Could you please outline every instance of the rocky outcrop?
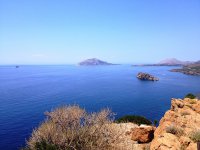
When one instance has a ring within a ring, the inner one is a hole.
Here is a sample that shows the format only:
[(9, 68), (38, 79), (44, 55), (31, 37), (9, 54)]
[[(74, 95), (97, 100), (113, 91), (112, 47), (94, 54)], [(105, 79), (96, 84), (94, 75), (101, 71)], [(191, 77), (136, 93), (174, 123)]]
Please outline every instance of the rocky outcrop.
[(144, 73), (140, 72), (139, 74), (138, 72), (137, 78), (141, 80), (145, 80), (154, 81), (158, 81), (159, 79), (147, 73)]
[(164, 117), (161, 120), (158, 127), (154, 133), (154, 138), (151, 144), (150, 150), (154, 150), (169, 150), (167, 149), (174, 150), (193, 150), (197, 149), (197, 145), (196, 142), (193, 137), (193, 133), (198, 132), (200, 131), (200, 101), (196, 99), (191, 99), (185, 98), (184, 100), (178, 99), (172, 99), (171, 105), (171, 109), (165, 113)]
[(133, 128), (131, 132), (132, 136), (132, 138), (130, 138), (134, 141), (137, 141), (139, 143), (148, 143), (152, 141), (154, 137), (154, 132), (156, 128), (157, 127), (149, 126), (140, 126), (142, 127)]
[[(137, 125), (132, 123), (115, 123), (111, 125), (113, 126), (111, 127), (115, 128), (116, 134), (117, 136), (120, 132), (120, 136), (118, 138), (120, 142), (114, 146), (114, 149), (117, 150), (142, 150), (146, 149), (150, 147), (150, 143), (139, 143), (138, 140), (133, 140), (134, 135), (133, 131), (135, 130), (133, 129), (137, 129), (141, 127)], [(143, 128), (148, 128), (145, 130), (148, 130), (152, 127), (150, 126), (143, 126)], [(138, 136), (139, 140), (141, 139)], [(142, 139), (142, 136), (141, 137)]]

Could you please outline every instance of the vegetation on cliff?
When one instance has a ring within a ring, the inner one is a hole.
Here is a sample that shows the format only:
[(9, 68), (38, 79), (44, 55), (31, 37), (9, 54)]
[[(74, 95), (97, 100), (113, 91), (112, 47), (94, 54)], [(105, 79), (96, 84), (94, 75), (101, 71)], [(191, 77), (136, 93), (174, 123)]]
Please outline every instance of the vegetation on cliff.
[(152, 125), (152, 122), (146, 118), (142, 116), (131, 115), (127, 115), (125, 116), (124, 116), (116, 120), (116, 122), (120, 123), (131, 122), (136, 124), (139, 125), (143, 124), (148, 125)]
[(188, 94), (184, 97), (186, 98), (195, 99), (197, 97), (191, 93)]
[[(141, 149), (146, 145), (138, 145), (137, 142), (131, 139), (133, 137), (131, 133), (126, 134), (134, 129), (134, 128), (138, 128), (140, 124), (153, 124), (149, 120), (141, 116), (126, 116), (118, 119), (117, 124), (114, 120), (114, 116), (112, 112), (108, 109), (104, 109), (99, 112), (89, 113), (84, 110), (78, 106), (75, 105), (71, 106), (64, 106), (56, 109), (50, 112), (45, 113), (47, 117), (45, 121), (36, 129), (32, 133), (31, 137), (28, 139), (27, 144), (24, 150), (34, 150), (36, 149), (43, 150), (96, 150), (119, 149), (123, 148), (130, 149), (131, 147), (135, 147), (135, 149)], [(146, 136), (147, 135), (154, 131), (147, 130)], [(149, 136), (144, 139), (149, 141)]]
[(58, 108), (53, 111), (46, 113), (47, 117), (46, 121), (41, 124), (37, 129), (33, 131), (31, 136), (27, 143), (26, 149), (34, 150), (37, 149), (46, 149), (46, 148), (54, 150), (54, 149), (65, 150), (87, 150), (100, 149), (98, 148), (105, 149), (110, 149), (114, 144), (119, 142), (118, 138), (120, 134), (119, 132), (115, 132), (115, 128), (112, 128), (111, 124), (113, 123), (113, 114), (109, 109), (105, 109), (97, 113), (88, 113), (83, 109), (78, 106), (63, 106), (65, 107)]

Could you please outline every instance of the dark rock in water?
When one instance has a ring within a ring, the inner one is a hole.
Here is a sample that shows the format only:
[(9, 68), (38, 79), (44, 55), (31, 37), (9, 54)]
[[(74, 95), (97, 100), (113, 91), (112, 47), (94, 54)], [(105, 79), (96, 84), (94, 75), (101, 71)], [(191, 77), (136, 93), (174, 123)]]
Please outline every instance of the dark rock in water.
[(94, 58), (90, 59), (88, 59), (79, 63), (79, 65), (86, 66), (91, 66), (104, 65), (116, 65), (111, 63), (110, 63)]
[(16, 66), (16, 68), (19, 68), (19, 66)]
[(154, 81), (158, 81), (159, 79), (147, 73), (144, 73), (140, 72), (139, 74), (138, 72), (137, 78), (141, 80), (145, 80)]

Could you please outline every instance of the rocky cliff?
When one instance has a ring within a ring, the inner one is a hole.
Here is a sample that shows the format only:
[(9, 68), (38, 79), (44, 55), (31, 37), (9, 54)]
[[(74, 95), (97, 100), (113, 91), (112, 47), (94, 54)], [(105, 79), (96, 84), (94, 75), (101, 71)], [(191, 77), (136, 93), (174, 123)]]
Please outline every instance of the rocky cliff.
[(154, 133), (154, 138), (151, 144), (150, 150), (169, 150), (167, 149), (173, 150), (196, 150), (197, 148), (197, 143), (200, 139), (200, 100), (196, 99), (189, 99), (187, 98), (183, 100), (179, 99), (172, 99), (171, 105), (171, 109), (165, 113), (164, 117), (161, 119), (158, 127)]

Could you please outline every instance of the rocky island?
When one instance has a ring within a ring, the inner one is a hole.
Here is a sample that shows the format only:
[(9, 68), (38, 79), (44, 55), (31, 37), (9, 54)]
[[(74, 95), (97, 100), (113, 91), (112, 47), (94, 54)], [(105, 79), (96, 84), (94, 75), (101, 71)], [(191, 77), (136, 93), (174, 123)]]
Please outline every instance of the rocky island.
[(114, 65), (116, 64), (109, 63), (105, 61), (100, 60), (96, 58), (90, 58), (92, 59), (88, 59), (83, 61), (79, 63), (79, 65), (84, 66), (92, 66), (105, 65)]
[(144, 73), (140, 72), (139, 74), (138, 72), (137, 78), (141, 80), (155, 81), (156, 81), (160, 80), (156, 77), (154, 77), (154, 76), (147, 73)]
[(180, 72), (184, 74), (191, 75), (195, 75), (200, 76), (200, 61), (198, 61), (196, 62), (191, 64), (185, 65), (181, 68), (179, 69), (173, 69), (169, 71), (173, 72)]

